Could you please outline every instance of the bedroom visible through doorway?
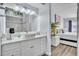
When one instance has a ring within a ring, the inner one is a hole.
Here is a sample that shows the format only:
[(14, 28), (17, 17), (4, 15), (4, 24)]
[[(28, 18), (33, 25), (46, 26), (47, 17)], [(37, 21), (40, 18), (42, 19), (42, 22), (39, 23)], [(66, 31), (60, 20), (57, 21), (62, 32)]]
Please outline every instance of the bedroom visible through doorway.
[(77, 56), (77, 3), (64, 3), (66, 4), (62, 3), (52, 3), (51, 6), (51, 39), (52, 37), (51, 42), (51, 50), (52, 56)]

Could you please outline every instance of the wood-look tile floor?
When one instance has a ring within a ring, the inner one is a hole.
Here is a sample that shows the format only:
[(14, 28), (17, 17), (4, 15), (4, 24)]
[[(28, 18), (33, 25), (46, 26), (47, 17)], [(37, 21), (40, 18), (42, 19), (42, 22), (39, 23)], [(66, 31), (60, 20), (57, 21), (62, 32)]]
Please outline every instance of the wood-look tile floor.
[(74, 47), (62, 44), (60, 44), (56, 47), (53, 47), (51, 48), (52, 56), (76, 56), (77, 52), (77, 49)]

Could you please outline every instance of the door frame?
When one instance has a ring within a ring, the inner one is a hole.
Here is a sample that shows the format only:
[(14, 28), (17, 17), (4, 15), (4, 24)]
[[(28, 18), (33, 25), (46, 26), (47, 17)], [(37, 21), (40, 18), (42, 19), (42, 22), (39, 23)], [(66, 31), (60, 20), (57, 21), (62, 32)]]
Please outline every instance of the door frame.
[(79, 10), (78, 12), (79, 8), (79, 3), (77, 3), (77, 56), (79, 56), (79, 29), (78, 31), (79, 27), (79, 16), (78, 18), (79, 14)]

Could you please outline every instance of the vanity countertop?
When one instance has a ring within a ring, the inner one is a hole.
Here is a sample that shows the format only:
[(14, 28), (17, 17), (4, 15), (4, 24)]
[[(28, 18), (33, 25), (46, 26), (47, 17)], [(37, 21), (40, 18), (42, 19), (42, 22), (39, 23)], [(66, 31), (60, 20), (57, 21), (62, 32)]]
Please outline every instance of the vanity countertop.
[(11, 43), (18, 42), (25, 40), (31, 40), (43, 37), (46, 37), (46, 35), (36, 35), (34, 38), (30, 39), (19, 38), (15, 37), (17, 38), (10, 40), (2, 40), (2, 45)]
[(39, 32), (17, 32), (14, 34), (24, 34), (28, 35), (31, 34), (35, 34)]

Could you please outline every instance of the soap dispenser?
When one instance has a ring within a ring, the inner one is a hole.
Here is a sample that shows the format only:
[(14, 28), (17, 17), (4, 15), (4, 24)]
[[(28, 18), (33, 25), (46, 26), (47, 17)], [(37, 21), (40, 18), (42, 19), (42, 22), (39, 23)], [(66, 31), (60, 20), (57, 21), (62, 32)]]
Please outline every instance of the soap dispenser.
[(12, 34), (14, 34), (15, 33), (14, 28), (10, 28), (9, 30), (10, 36), (10, 40), (12, 40)]

